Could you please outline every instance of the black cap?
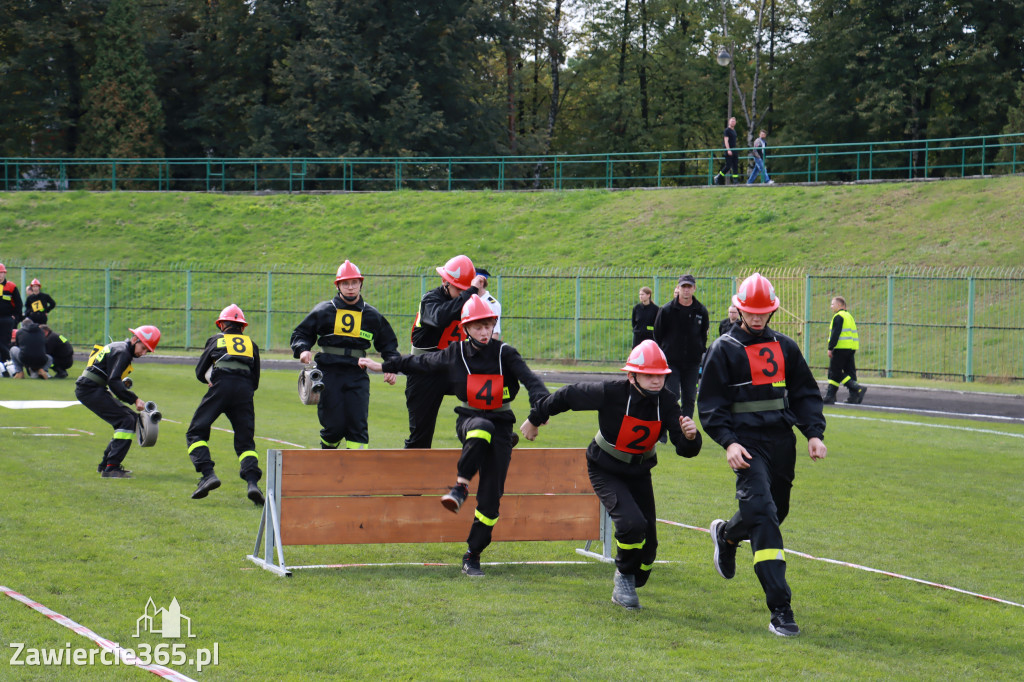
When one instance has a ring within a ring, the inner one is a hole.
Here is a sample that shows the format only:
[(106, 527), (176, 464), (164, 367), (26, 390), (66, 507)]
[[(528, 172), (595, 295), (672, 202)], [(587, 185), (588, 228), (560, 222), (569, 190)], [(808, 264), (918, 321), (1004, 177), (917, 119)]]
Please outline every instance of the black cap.
[(678, 285), (682, 285), (687, 284), (695, 286), (696, 282), (695, 277), (691, 274), (685, 274), (680, 277), (678, 281)]
[(489, 279), (491, 276), (489, 272), (486, 269), (477, 267), (479, 268), (476, 268), (476, 275), (479, 275)]

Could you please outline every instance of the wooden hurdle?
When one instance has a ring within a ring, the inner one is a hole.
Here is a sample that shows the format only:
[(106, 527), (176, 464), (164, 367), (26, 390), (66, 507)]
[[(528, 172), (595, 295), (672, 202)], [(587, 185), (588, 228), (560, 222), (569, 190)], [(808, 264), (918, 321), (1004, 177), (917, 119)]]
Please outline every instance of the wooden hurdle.
[[(470, 485), (471, 495), (461, 513), (453, 514), (442, 506), (438, 498), (449, 490), (455, 477), (459, 449), (391, 450), (268, 450), (267, 473), (267, 497), (252, 554), (246, 557), (264, 569), (286, 577), (292, 574), (283, 557), (283, 545), (313, 545), (446, 542), (464, 542), (474, 518), (476, 479)], [(575, 550), (581, 555), (611, 563), (612, 522), (591, 488), (583, 449), (517, 449), (513, 452), (493, 541), (586, 541), (586, 546)], [(589, 549), (595, 540), (603, 543), (603, 553)]]

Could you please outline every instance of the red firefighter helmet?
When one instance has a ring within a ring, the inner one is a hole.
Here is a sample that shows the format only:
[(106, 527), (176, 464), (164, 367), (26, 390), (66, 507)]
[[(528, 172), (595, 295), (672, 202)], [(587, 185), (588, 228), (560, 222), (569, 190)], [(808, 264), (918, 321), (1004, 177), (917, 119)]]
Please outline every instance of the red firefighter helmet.
[(241, 324), (243, 329), (248, 325), (243, 312), (239, 306), (235, 304), (231, 304), (222, 310), (216, 321), (218, 328), (221, 328), (221, 322), (232, 322)]
[(473, 294), (468, 301), (464, 304), (461, 315), (461, 324), (464, 328), (469, 322), (487, 319), (496, 319), (497, 317), (491, 307), (476, 294)]
[(144, 325), (134, 329), (129, 327), (129, 331), (136, 336), (141, 343), (151, 352), (155, 351), (161, 337), (161, 332), (156, 326), (150, 325)]
[(459, 255), (452, 258), (442, 267), (437, 267), (436, 270), (443, 280), (459, 289), (464, 290), (469, 288), (476, 273), (473, 263), (466, 255)]
[(656, 375), (666, 375), (671, 374), (671, 370), (668, 366), (667, 359), (664, 353), (655, 341), (649, 339), (643, 341), (632, 350), (622, 371)]
[(40, 286), (41, 288), (41, 282), (36, 278), (35, 278), (31, 281), (30, 286)]
[(359, 268), (348, 260), (345, 260), (343, 264), (338, 268), (335, 280), (336, 285), (344, 280), (353, 279), (363, 280), (364, 278), (361, 274)]
[(771, 282), (759, 273), (755, 273), (743, 281), (739, 287), (738, 291), (732, 298), (732, 303), (738, 310), (753, 314), (764, 314), (776, 311), (780, 306), (780, 301)]

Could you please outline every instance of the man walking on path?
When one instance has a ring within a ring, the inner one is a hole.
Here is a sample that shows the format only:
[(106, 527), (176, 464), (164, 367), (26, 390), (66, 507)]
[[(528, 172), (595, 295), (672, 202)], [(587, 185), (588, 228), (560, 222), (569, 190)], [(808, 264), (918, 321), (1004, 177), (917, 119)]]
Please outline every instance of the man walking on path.
[(737, 135), (735, 129), (737, 121), (735, 117), (731, 117), (728, 121), (727, 127), (723, 130), (724, 160), (724, 166), (716, 178), (717, 184), (729, 184), (734, 181), (738, 182), (740, 177), (738, 166)]
[(758, 137), (753, 140), (753, 148), (750, 155), (753, 165), (751, 172), (746, 184), (751, 185), (759, 174), (763, 184), (774, 184), (774, 181), (770, 180), (765, 165), (765, 157), (766, 141), (767, 132), (761, 129)]

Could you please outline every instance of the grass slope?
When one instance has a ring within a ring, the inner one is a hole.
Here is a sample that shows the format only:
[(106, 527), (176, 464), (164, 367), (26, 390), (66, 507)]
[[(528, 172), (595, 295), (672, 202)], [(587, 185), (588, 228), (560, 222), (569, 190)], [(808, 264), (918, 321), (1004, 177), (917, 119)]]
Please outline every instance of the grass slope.
[(390, 192), (373, 194), (248, 196), (193, 193), (0, 193), (0, 234), (7, 263), (160, 265), (188, 263), (216, 266), (268, 266), (330, 270), (347, 257), (369, 271), (438, 264), (460, 251), (497, 270), (518, 267), (618, 267), (634, 270), (781, 266), (786, 267), (1019, 267), (1024, 261), (1024, 244), (1019, 237), (1019, 198), (1024, 192), (1024, 176), (987, 179), (843, 186), (797, 186), (521, 193), (476, 193)]
[[(291, 579), (278, 578), (247, 563), (259, 518), (237, 476), (228, 433), (215, 430), (210, 442), (224, 486), (202, 502), (188, 499), (196, 478), (183, 448), (185, 427), (203, 391), (188, 367), (151, 365), (142, 360), (134, 375), (141, 396), (157, 401), (166, 416), (155, 448), (133, 448), (127, 461), (138, 477), (130, 481), (102, 480), (94, 468), (111, 430), (81, 406), (57, 410), (0, 411), (0, 425), (25, 428), (0, 430), (8, 492), (0, 498), (0, 582), (126, 646), (161, 643), (160, 637), (131, 638), (148, 597), (164, 607), (176, 596), (197, 635), (188, 648), (219, 646), (221, 664), (197, 673), (187, 665), (178, 668), (199, 680), (412, 679), (416, 680), (587, 679), (1018, 679), (1021, 609), (875, 574), (790, 556), (788, 572), (803, 636), (792, 642), (773, 637), (767, 630), (767, 611), (746, 550), (739, 553), (737, 578), (727, 583), (710, 566), (711, 544), (701, 532), (660, 525), (659, 565), (641, 594), (644, 610), (630, 614), (609, 603), (612, 567), (603, 565), (491, 566), (482, 581), (464, 579), (456, 566), (462, 544), (285, 548), (288, 563), (391, 562), (444, 562), (452, 565), (301, 571)], [(985, 433), (940, 428), (974, 424), (944, 420), (849, 419), (837, 408), (829, 410), (828, 459), (813, 465), (801, 455), (785, 537), (788, 548), (907, 574), (1023, 603), (1024, 529), (1009, 513), (1024, 504), (1019, 480), (1021, 427), (983, 424)], [(701, 527), (734, 511), (732, 476), (717, 445), (709, 442), (699, 457), (683, 461), (664, 449), (655, 474), (660, 517)], [(317, 436), (315, 409), (298, 404), (292, 371), (267, 371), (257, 398), (257, 434), (312, 446)], [(88, 642), (6, 597), (0, 600), (0, 646), (22, 641), (31, 647), (87, 647)], [(371, 393), (371, 444), (397, 448), (406, 433), (402, 386), (388, 387), (374, 376)], [(0, 680), (146, 679), (148, 674), (126, 668), (14, 667), (1, 660)], [(575, 560), (574, 543), (495, 543), (484, 561)], [(594, 414), (561, 414), (542, 430), (539, 446), (584, 446), (594, 433)], [(5, 381), (3, 399), (69, 399), (71, 382)], [(437, 446), (455, 446), (453, 416), (447, 406), (439, 420)], [(72, 427), (95, 434), (44, 438), (33, 433), (74, 433)]]

